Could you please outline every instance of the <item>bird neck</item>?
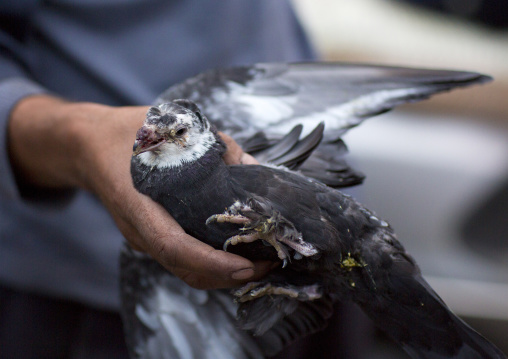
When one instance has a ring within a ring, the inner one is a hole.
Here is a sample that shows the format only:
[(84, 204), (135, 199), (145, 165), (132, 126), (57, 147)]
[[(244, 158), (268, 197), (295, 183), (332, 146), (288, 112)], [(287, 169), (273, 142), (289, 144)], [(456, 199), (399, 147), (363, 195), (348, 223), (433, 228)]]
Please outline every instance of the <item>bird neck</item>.
[(140, 161), (139, 158), (134, 157), (132, 161), (131, 172), (133, 179), (134, 185), (140, 192), (148, 195), (155, 200), (161, 196), (174, 196), (179, 197), (181, 193), (185, 193), (189, 191), (195, 191), (202, 188), (206, 182), (213, 183), (214, 178), (221, 178), (229, 173), (222, 157), (226, 150), (226, 146), (217, 134), (217, 141), (200, 157), (192, 161), (179, 163), (179, 166), (162, 168), (156, 166), (150, 167)]

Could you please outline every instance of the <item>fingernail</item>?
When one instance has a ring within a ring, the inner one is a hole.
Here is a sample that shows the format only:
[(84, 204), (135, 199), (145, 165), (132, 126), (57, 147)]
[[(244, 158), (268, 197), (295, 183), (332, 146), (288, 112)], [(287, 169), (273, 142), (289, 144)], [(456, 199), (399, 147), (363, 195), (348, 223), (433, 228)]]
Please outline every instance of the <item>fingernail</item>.
[(247, 268), (245, 269), (239, 270), (233, 273), (231, 277), (236, 280), (242, 280), (247, 279), (253, 276), (254, 274), (254, 270), (251, 268)]

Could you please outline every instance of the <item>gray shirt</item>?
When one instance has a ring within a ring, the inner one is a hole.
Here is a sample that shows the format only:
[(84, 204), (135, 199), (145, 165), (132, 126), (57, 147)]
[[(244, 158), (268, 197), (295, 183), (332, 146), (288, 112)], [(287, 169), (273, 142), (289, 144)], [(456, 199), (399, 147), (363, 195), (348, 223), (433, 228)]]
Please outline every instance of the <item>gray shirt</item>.
[(9, 164), (6, 140), (6, 131), (9, 114), (16, 102), (28, 95), (48, 91), (71, 100), (90, 101), (112, 105), (150, 104), (160, 92), (169, 86), (206, 69), (265, 61), (293, 61), (310, 59), (314, 56), (288, 3), (278, 0), (245, 1), (241, 0), (54, 0), (50, 1), (24, 0), (2, 1), (0, 6), (0, 45), (0, 204), (0, 283), (16, 288), (76, 300), (98, 307), (114, 309), (118, 307), (118, 252), (123, 239), (109, 215), (93, 195), (80, 190), (72, 196), (59, 193), (39, 192), (30, 194), (29, 199), (22, 196)]

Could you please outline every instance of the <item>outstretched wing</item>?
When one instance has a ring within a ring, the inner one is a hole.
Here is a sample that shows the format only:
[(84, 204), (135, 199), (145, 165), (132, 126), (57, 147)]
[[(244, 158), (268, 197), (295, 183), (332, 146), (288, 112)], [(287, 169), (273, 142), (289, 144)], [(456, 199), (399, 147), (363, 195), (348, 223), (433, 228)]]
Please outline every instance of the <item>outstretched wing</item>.
[[(477, 73), (443, 70), (420, 69), (359, 64), (322, 62), (318, 63), (268, 63), (207, 71), (170, 88), (156, 99), (157, 104), (183, 98), (191, 100), (199, 106), (201, 110), (220, 130), (229, 134), (243, 147), (249, 149), (258, 146), (256, 156), (271, 163), (288, 166), (335, 188), (345, 187), (362, 183), (364, 176), (349, 166), (343, 156), (347, 153), (346, 146), (339, 138), (349, 129), (361, 123), (364, 119), (387, 111), (400, 104), (422, 100), (436, 93), (491, 80), (491, 78)], [(325, 127), (322, 142), (318, 145), (310, 141), (304, 141), (297, 146), (300, 133), (307, 134), (322, 123)], [(303, 130), (296, 134), (292, 129), (303, 124)], [(291, 136), (280, 139), (289, 132)], [(269, 146), (280, 141), (280, 145)]]
[[(313, 302), (301, 302), (282, 297), (271, 301), (264, 297), (254, 302), (245, 304), (241, 311), (247, 310), (256, 322), (266, 319), (269, 325), (264, 335), (254, 335), (252, 331), (240, 329), (237, 317), (237, 304), (227, 290), (200, 290), (189, 287), (146, 254), (134, 251), (126, 243), (122, 250), (120, 261), (121, 267), (121, 313), (130, 358), (146, 359), (157, 358), (186, 359), (194, 358), (207, 359), (263, 359), (267, 355), (273, 355), (295, 340), (325, 327), (326, 321), (332, 312), (332, 304), (329, 298)], [(287, 317), (287, 313), (293, 313), (292, 317)]]
[(307, 133), (323, 121), (325, 125), (325, 140), (336, 139), (350, 128), (360, 124), (364, 119), (387, 111), (400, 104), (422, 100), (436, 93), (463, 86), (489, 81), (492, 78), (477, 73), (442, 70), (419, 69), (359, 64), (325, 63), (265, 63), (248, 66), (207, 71), (169, 89), (159, 96), (155, 103), (168, 102), (175, 99), (184, 98), (194, 101), (201, 108), (203, 113), (223, 131), (233, 135), (237, 139), (249, 137), (262, 129), (271, 135), (287, 133), (295, 126), (301, 123), (304, 127), (303, 133)]
[(303, 126), (299, 124), (283, 137), (278, 139), (268, 139), (262, 130), (241, 143), (243, 149), (254, 156), (262, 163), (270, 163), (284, 166), (290, 169), (297, 170), (309, 177), (316, 179), (330, 187), (337, 188), (352, 186), (362, 183), (365, 175), (356, 171), (349, 166), (344, 157), (347, 152), (347, 148), (345, 144), (340, 138), (333, 141), (322, 142), (324, 126), (321, 122), (312, 132), (302, 139), (300, 137)]
[(170, 273), (148, 255), (134, 251), (125, 245), (121, 254), (121, 292), (122, 306), (121, 311), (126, 339), (130, 358), (148, 359), (153, 358), (162, 358), (183, 359), (194, 358), (213, 359), (217, 358), (234, 359), (264, 359), (263, 350), (280, 350), (282, 344), (277, 342), (269, 345), (260, 345), (259, 339), (252, 337), (248, 332), (239, 330), (236, 318), (236, 305), (227, 291), (220, 290), (204, 291), (191, 288)]

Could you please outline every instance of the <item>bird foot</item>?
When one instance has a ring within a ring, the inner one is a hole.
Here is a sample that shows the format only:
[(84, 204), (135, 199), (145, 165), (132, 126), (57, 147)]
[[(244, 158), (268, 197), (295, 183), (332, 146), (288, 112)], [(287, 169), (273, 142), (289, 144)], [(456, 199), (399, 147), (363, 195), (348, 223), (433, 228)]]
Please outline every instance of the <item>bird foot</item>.
[(226, 213), (224, 214), (219, 214), (213, 215), (208, 218), (206, 222), (207, 225), (213, 222), (222, 223), (244, 224), (250, 223), (250, 221), (248, 218), (241, 215), (234, 215)]
[(257, 282), (250, 282), (233, 292), (233, 295), (236, 297), (236, 301), (241, 303), (253, 300), (266, 295), (275, 295), (284, 296), (304, 301), (309, 301), (321, 298), (322, 296), (320, 287), (316, 284), (306, 286), (280, 285), (280, 286), (269, 283)]
[(217, 214), (213, 215), (207, 219), (206, 223), (209, 224), (213, 222), (222, 223), (244, 224), (241, 230), (243, 234), (236, 235), (227, 239), (222, 249), (227, 250), (229, 245), (235, 245), (241, 243), (250, 243), (260, 239), (272, 246), (277, 252), (278, 257), (283, 261), (283, 267), (285, 267), (291, 258), (288, 247), (294, 250), (294, 259), (301, 259), (303, 256), (308, 257), (317, 254), (318, 250), (311, 244), (303, 240), (301, 233), (298, 232), (292, 223), (287, 220), (277, 211), (253, 199), (249, 199), (247, 205), (237, 201), (222, 214)]
[(226, 251), (229, 245), (236, 245), (240, 243), (250, 243), (260, 239), (264, 240), (268, 244), (272, 245), (277, 252), (278, 257), (283, 261), (282, 268), (286, 267), (288, 261), (289, 255), (287, 250), (284, 245), (278, 242), (274, 235), (270, 233), (263, 235), (261, 232), (255, 231), (248, 234), (238, 235), (233, 236), (226, 240), (223, 246), (223, 250)]

